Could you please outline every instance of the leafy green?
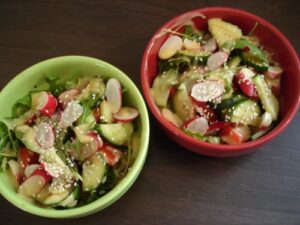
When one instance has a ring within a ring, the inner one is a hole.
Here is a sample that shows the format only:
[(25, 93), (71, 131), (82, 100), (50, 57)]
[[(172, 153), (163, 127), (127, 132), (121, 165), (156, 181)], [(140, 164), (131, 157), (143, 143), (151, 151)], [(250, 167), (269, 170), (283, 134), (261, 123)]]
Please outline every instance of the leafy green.
[(58, 96), (64, 91), (71, 88), (75, 87), (76, 84), (78, 80), (78, 78), (80, 74), (78, 73), (67, 76), (63, 76), (63, 77), (48, 75), (46, 78), (46, 82), (48, 83), (49, 87), (49, 89), (48, 89), (53, 95)]
[(18, 117), (22, 115), (29, 110), (30, 110), (31, 106), (31, 98), (30, 94), (28, 94), (21, 98), (16, 102), (15, 103), (12, 108), (12, 117), (14, 118)]
[(199, 31), (192, 25), (186, 25), (185, 27), (184, 34), (183, 32), (184, 36), (185, 37), (189, 39), (192, 40), (199, 42), (203, 39), (203, 33)]

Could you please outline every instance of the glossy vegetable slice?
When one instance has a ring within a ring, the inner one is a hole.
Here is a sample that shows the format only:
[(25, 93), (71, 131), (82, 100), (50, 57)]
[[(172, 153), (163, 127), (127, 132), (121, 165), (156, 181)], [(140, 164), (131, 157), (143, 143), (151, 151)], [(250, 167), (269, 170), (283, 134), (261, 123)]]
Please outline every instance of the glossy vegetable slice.
[(122, 88), (120, 83), (117, 79), (113, 78), (110, 78), (107, 82), (106, 86), (105, 95), (107, 103), (110, 105), (112, 113), (117, 113), (120, 109), (122, 105)]

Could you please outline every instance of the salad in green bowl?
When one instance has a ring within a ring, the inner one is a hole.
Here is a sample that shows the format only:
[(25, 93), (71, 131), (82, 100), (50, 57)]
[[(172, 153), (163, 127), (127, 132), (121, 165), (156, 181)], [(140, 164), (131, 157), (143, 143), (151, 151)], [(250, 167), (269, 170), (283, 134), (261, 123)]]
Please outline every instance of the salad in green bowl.
[(278, 120), (280, 107), (278, 98), (280, 89), (280, 77), (283, 72), (280, 66), (269, 54), (252, 34), (256, 27), (248, 35), (244, 35), (239, 27), (219, 18), (212, 18), (207, 21), (208, 30), (199, 30), (192, 21), (186, 23), (170, 29), (163, 30), (163, 34), (168, 34), (167, 38), (162, 44), (158, 52), (158, 71), (151, 88), (151, 95), (156, 105), (160, 108), (162, 116), (175, 126), (194, 138), (216, 144), (239, 144), (259, 138), (272, 129)]
[(130, 169), (136, 157), (139, 145), (139, 136), (135, 119), (140, 115), (136, 108), (126, 105), (126, 101), (122, 100), (123, 93), (127, 92), (116, 78), (104, 79), (100, 76), (73, 75), (69, 77), (59, 78), (47, 76), (46, 83), (47, 88), (40, 90), (33, 90), (15, 103), (12, 109), (12, 116), (1, 120), (0, 127), (0, 151), (1, 169), (10, 175), (10, 179), (17, 193), (24, 198), (42, 207), (60, 209), (77, 207), (85, 205), (98, 199), (114, 188), (124, 177)]

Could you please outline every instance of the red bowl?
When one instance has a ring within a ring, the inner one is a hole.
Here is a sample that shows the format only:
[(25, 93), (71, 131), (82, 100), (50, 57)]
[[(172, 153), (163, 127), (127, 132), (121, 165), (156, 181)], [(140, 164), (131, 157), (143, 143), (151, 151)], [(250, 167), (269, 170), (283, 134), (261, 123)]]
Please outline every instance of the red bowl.
[[(166, 134), (174, 141), (180, 145), (194, 152), (210, 156), (219, 157), (226, 157), (235, 156), (251, 152), (280, 134), (288, 125), (295, 116), (299, 106), (300, 100), (300, 63), (297, 54), (288, 40), (281, 32), (268, 22), (259, 17), (244, 11), (231, 8), (214, 7), (210, 8), (203, 8), (194, 10), (178, 16), (174, 18), (162, 26), (152, 37), (145, 50), (141, 66), (141, 80), (144, 97), (151, 111)], [(175, 127), (161, 115), (159, 108), (155, 104), (150, 93), (150, 88), (154, 79), (157, 74), (157, 56), (159, 48), (166, 39), (167, 35), (159, 36), (163, 29), (170, 28), (177, 22), (186, 18), (190, 18), (196, 13), (201, 13), (205, 15), (206, 19), (197, 18), (193, 20), (199, 29), (207, 29), (207, 19), (215, 17), (218, 17), (237, 25), (242, 29), (245, 35), (249, 32), (257, 21), (259, 24), (254, 34), (260, 41), (267, 51), (271, 53), (276, 61), (278, 61), (285, 71), (282, 79), (280, 101), (281, 106), (278, 125), (270, 132), (264, 136), (256, 140), (236, 145), (220, 145), (207, 143), (193, 138), (187, 135), (179, 129)]]

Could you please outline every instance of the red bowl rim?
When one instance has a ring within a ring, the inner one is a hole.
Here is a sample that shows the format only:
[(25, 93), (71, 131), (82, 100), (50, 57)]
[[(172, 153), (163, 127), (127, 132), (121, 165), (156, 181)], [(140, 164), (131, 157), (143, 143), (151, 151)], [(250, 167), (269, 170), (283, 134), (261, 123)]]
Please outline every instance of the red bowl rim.
[(161, 116), (161, 114), (159, 110), (155, 104), (150, 94), (150, 88), (149, 83), (147, 80), (147, 63), (149, 51), (155, 40), (155, 36), (159, 33), (166, 27), (168, 27), (176, 21), (180, 17), (188, 15), (196, 12), (204, 14), (213, 11), (225, 11), (229, 13), (233, 13), (248, 17), (259, 22), (261, 24), (262, 24), (272, 31), (275, 35), (279, 37), (292, 55), (292, 59), (295, 60), (298, 66), (298, 70), (296, 73), (300, 77), (300, 64), (298, 56), (296, 52), (286, 37), (275, 27), (265, 20), (255, 15), (245, 11), (238, 9), (226, 7), (208, 7), (206, 8), (201, 8), (190, 11), (177, 16), (170, 20), (158, 29), (156, 33), (152, 37), (149, 42), (144, 52), (141, 67), (141, 78), (142, 90), (147, 103), (152, 113), (162, 126), (174, 135), (177, 136), (185, 142), (197, 146), (216, 151), (238, 152), (242, 153), (247, 151), (250, 149), (260, 146), (274, 138), (281, 133), (290, 123), (295, 116), (300, 104), (300, 91), (297, 92), (296, 101), (294, 101), (292, 107), (275, 128), (267, 134), (260, 138), (256, 140), (240, 144), (234, 145), (221, 145), (213, 144), (198, 140), (189, 136), (179, 129), (173, 126), (171, 123)]

